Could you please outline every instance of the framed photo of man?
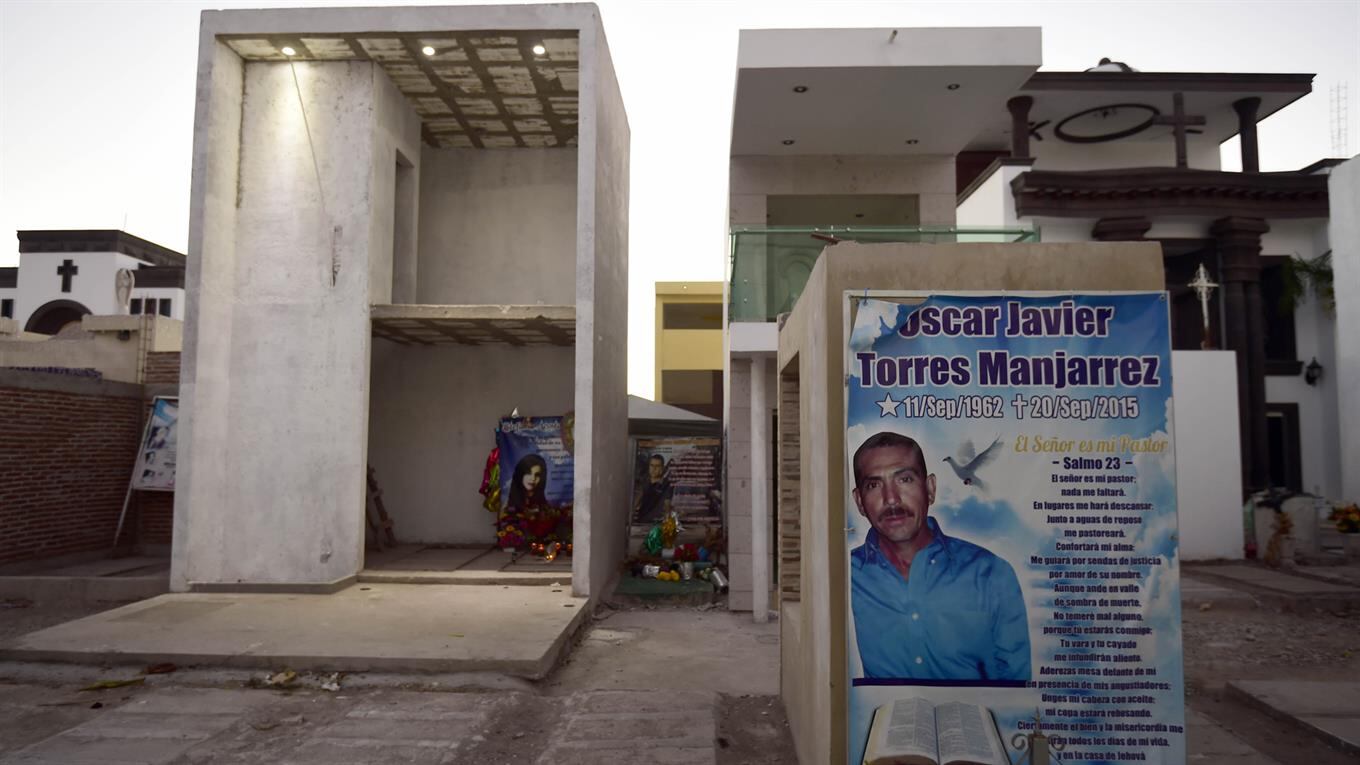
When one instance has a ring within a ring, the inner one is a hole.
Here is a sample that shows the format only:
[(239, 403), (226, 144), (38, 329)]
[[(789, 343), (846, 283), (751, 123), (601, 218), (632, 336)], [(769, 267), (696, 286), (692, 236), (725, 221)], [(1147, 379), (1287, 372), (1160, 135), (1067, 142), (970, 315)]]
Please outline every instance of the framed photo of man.
[(681, 522), (710, 523), (720, 522), (722, 514), (721, 479), (721, 439), (704, 437), (658, 437), (638, 439), (636, 443), (631, 518), (634, 525), (648, 526), (659, 522), (673, 509)]

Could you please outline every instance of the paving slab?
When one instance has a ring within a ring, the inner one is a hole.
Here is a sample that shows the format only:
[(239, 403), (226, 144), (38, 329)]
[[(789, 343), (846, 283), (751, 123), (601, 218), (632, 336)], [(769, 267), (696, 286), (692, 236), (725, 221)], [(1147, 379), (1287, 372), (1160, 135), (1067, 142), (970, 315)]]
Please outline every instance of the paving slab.
[(1263, 604), (1288, 611), (1304, 608), (1318, 608), (1337, 610), (1360, 607), (1360, 587), (1348, 586), (1246, 564), (1187, 567), (1182, 570), (1186, 577), (1227, 586), (1251, 594)]
[(167, 689), (147, 698), (135, 700), (94, 719), (59, 733), (13, 754), (5, 761), (27, 765), (82, 765), (86, 763), (155, 765), (173, 761), (192, 748), (236, 725), (240, 715), (253, 708), (269, 705), (273, 700), (270, 694), (238, 690), (194, 689)]
[(1276, 761), (1262, 754), (1209, 718), (1196, 711), (1187, 709), (1186, 722), (1187, 761), (1196, 765), (1276, 765)]
[(1228, 693), (1278, 718), (1290, 721), (1316, 735), (1334, 747), (1360, 755), (1360, 682), (1308, 681), (1234, 681), (1227, 684)]
[(164, 595), (16, 638), (0, 647), (0, 660), (141, 664), (171, 662), (184, 666), (193, 665), (322, 671), (496, 672), (534, 679), (545, 677), (585, 617), (586, 599), (572, 596), (568, 587), (373, 584), (357, 585), (329, 595), (254, 593), (179, 593)]
[(713, 745), (716, 733), (717, 694), (701, 692), (605, 691), (573, 694), (566, 702), (566, 709), (561, 726), (555, 731), (550, 745), (537, 761), (538, 765), (591, 765), (644, 763), (698, 765), (717, 762)]

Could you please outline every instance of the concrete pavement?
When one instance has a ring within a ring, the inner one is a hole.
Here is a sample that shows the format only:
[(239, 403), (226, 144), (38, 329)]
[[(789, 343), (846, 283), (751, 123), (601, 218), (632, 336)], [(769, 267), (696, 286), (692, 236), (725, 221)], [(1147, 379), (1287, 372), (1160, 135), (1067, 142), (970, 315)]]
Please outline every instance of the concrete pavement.
[(546, 676), (585, 617), (586, 599), (573, 597), (565, 580), (561, 587), (379, 584), (357, 585), (330, 595), (194, 593), (168, 594), (25, 635), (0, 646), (0, 660), (140, 664), (167, 662), (190, 665), (330, 671), (495, 672), (535, 679)]
[(1226, 684), (1228, 694), (1238, 700), (1253, 706), (1279, 719), (1288, 721), (1304, 729), (1342, 751), (1348, 752), (1360, 758), (1360, 683), (1287, 680), (1273, 681), (1234, 681)]

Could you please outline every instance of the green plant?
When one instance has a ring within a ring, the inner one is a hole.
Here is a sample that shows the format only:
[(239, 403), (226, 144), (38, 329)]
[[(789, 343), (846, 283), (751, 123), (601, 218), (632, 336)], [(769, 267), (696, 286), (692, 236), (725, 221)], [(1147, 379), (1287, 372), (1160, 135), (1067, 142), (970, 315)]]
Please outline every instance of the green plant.
[(1335, 296), (1331, 255), (1331, 250), (1312, 260), (1307, 260), (1296, 255), (1292, 256), (1285, 262), (1282, 273), (1283, 288), (1280, 299), (1279, 310), (1283, 313), (1292, 313), (1297, 306), (1305, 302), (1310, 292), (1318, 298), (1329, 313), (1335, 310)]

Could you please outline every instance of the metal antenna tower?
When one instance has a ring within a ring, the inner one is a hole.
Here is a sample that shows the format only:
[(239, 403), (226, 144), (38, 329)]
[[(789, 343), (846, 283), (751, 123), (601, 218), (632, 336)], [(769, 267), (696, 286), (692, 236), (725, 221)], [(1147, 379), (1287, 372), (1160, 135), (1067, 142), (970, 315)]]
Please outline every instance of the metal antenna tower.
[(1348, 99), (1348, 86), (1346, 82), (1340, 82), (1330, 87), (1330, 115), (1332, 147), (1332, 156), (1338, 158), (1346, 158), (1349, 154)]

